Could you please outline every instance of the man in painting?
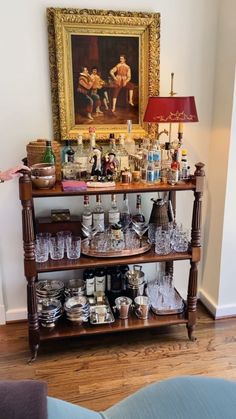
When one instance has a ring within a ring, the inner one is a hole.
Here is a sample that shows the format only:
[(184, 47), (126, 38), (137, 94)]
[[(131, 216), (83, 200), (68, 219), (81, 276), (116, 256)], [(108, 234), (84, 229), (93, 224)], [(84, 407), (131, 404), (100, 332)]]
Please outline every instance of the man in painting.
[(120, 55), (120, 62), (114, 67), (110, 70), (110, 73), (113, 78), (115, 82), (115, 87), (113, 93), (112, 112), (115, 112), (117, 99), (121, 89), (124, 88), (128, 89), (129, 93), (129, 104), (134, 107), (133, 100), (133, 91), (134, 87), (130, 80), (131, 80), (131, 69), (129, 65), (127, 65), (125, 55), (121, 54), (123, 55)]
[(79, 95), (78, 100), (80, 109), (80, 113), (85, 113), (87, 118), (91, 121), (92, 120), (93, 120), (92, 114), (93, 110), (93, 106), (95, 106), (96, 111), (96, 115), (102, 114), (101, 110), (100, 109), (100, 99), (98, 95), (94, 93), (91, 92), (91, 87), (92, 89), (93, 82), (89, 74), (88, 69), (85, 65), (81, 70), (79, 77), (78, 89), (77, 90)]
[(108, 94), (105, 88), (104, 89), (105, 82), (100, 76), (98, 73), (98, 69), (95, 65), (93, 68), (92, 66), (92, 72), (90, 76), (93, 82), (92, 88), (91, 92), (97, 94), (98, 94), (101, 100), (104, 104), (106, 110), (108, 110), (108, 105), (109, 101)]

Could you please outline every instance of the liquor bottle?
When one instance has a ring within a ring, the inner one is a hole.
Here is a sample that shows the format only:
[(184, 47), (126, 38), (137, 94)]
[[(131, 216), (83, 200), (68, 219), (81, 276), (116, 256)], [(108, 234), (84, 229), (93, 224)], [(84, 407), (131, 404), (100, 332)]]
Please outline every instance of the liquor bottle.
[(178, 160), (178, 149), (176, 149), (173, 154), (172, 158), (171, 169), (172, 174), (171, 175), (173, 182), (177, 183), (179, 179), (180, 164)]
[(152, 150), (148, 152), (148, 159), (146, 171), (146, 182), (152, 184), (154, 183), (155, 177), (155, 168), (153, 158), (153, 152)]
[(128, 228), (129, 225), (131, 221), (131, 215), (129, 207), (128, 196), (127, 194), (124, 194), (123, 198), (123, 202), (120, 214), (120, 221), (123, 228), (124, 229)]
[(75, 180), (76, 178), (76, 167), (74, 164), (74, 155), (75, 153), (71, 145), (69, 139), (68, 142), (68, 147), (65, 154), (65, 160), (63, 164), (62, 165), (62, 171), (63, 179), (70, 180)]
[(94, 294), (95, 290), (95, 274), (93, 269), (86, 269), (83, 273), (83, 278), (86, 283), (86, 295), (89, 296)]
[(162, 149), (162, 158), (161, 165), (162, 169), (169, 169), (171, 168), (172, 158), (170, 148), (171, 146), (169, 142), (167, 142), (165, 143), (165, 147), (166, 148)]
[(160, 146), (158, 141), (156, 139), (153, 144), (153, 153), (154, 171), (154, 183), (158, 183), (160, 182), (160, 178), (161, 160), (161, 151)]
[(182, 151), (182, 156), (180, 166), (180, 177), (183, 181), (184, 180), (188, 179), (189, 175), (189, 167), (187, 161), (187, 151), (188, 150), (184, 149)]
[(125, 144), (125, 147), (129, 155), (135, 155), (135, 142), (133, 138), (132, 131), (132, 122), (131, 120), (127, 120), (127, 132)]
[(141, 195), (138, 194), (137, 196), (136, 205), (136, 213), (132, 216), (132, 220), (136, 222), (142, 223), (145, 222), (145, 217), (143, 213), (142, 214), (141, 201)]
[(84, 208), (82, 214), (82, 224), (88, 227), (92, 226), (92, 214), (89, 203), (89, 197), (88, 195), (84, 195)]
[(88, 156), (85, 150), (84, 151), (82, 135), (79, 135), (77, 141), (77, 146), (76, 151), (74, 157), (74, 161), (78, 167), (77, 170), (79, 180), (80, 179), (86, 179), (87, 175)]
[(67, 163), (67, 152), (69, 148), (69, 140), (65, 140), (65, 144), (61, 152), (61, 162), (63, 165), (66, 161)]
[(101, 201), (101, 195), (96, 195), (96, 204), (93, 210), (92, 216), (93, 220), (93, 227), (95, 227), (99, 230), (97, 231), (103, 232), (105, 228), (104, 221), (105, 216), (104, 209), (104, 208)]
[(101, 267), (95, 269), (95, 288), (96, 292), (105, 292), (106, 286), (106, 273), (105, 268)]
[(49, 141), (46, 141), (46, 147), (42, 160), (43, 163), (48, 163), (54, 165), (55, 165), (56, 161), (55, 156), (52, 150), (51, 141), (47, 140)]
[(114, 194), (112, 194), (111, 206), (108, 212), (108, 222), (111, 226), (111, 224), (116, 224), (120, 222), (120, 212), (117, 206), (116, 197), (116, 195)]
[(74, 158), (75, 152), (71, 145), (70, 141), (68, 141), (68, 148), (66, 152), (66, 161), (69, 162), (74, 163)]
[(127, 151), (124, 146), (125, 142), (125, 138), (124, 134), (121, 134), (119, 142), (118, 157), (120, 169), (120, 171), (127, 170), (129, 167), (129, 155)]

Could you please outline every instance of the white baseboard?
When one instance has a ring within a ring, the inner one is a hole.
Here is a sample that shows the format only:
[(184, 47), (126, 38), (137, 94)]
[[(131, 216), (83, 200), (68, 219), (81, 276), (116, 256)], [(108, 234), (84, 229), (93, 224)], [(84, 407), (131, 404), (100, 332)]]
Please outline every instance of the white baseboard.
[(26, 320), (27, 318), (27, 309), (25, 308), (21, 308), (23, 309), (17, 309), (7, 310), (6, 313), (6, 319), (7, 323), (9, 321)]
[(203, 289), (199, 290), (199, 297), (204, 306), (207, 308), (214, 317), (216, 319), (224, 317), (231, 317), (236, 316), (236, 304), (229, 304), (220, 306), (215, 303), (212, 299)]
[(4, 325), (6, 322), (5, 309), (4, 305), (0, 305), (0, 325)]

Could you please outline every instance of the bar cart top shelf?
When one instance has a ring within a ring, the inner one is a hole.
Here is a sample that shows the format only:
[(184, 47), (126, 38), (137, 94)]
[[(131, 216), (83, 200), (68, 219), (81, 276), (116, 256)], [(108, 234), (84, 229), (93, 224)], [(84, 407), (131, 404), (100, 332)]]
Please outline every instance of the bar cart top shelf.
[(194, 178), (188, 181), (180, 181), (173, 186), (166, 183), (162, 183), (150, 185), (145, 183), (132, 183), (128, 184), (116, 183), (115, 186), (107, 187), (103, 188), (101, 187), (97, 188), (89, 187), (85, 190), (77, 191), (63, 191), (61, 183), (58, 181), (52, 189), (32, 189), (32, 197), (36, 198), (41, 197), (71, 196), (80, 196), (85, 194), (89, 195), (102, 194), (111, 194), (134, 193), (151, 192), (178, 191), (185, 191), (190, 190), (194, 191), (196, 188), (195, 180)]

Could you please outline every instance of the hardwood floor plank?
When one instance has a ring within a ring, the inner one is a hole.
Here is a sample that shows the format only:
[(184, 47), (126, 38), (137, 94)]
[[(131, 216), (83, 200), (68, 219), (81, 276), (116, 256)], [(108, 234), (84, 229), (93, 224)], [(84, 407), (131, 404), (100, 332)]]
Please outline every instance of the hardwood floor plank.
[(187, 333), (185, 325), (176, 325), (156, 329), (130, 332), (111, 335), (68, 339), (42, 343), (36, 362), (30, 365), (26, 364), (29, 357), (27, 323), (17, 323), (0, 326), (0, 379), (34, 379), (43, 380), (48, 383), (48, 394), (92, 409), (99, 410), (105, 409), (140, 388), (155, 381), (182, 375), (202, 375), (220, 377), (236, 380), (236, 318), (225, 319), (214, 321), (203, 307), (199, 304), (198, 322), (195, 334), (197, 338), (197, 342), (190, 342), (187, 338)]

